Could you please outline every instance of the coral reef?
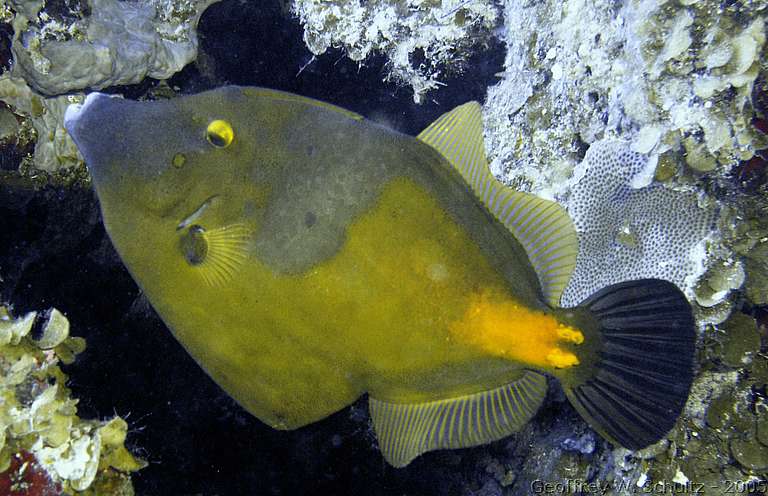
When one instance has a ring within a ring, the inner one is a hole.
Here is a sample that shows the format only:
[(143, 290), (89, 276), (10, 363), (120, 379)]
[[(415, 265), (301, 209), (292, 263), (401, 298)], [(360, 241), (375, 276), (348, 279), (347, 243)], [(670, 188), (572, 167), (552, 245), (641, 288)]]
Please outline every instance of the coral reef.
[[(144, 467), (145, 462), (134, 457), (123, 447), (128, 425), (119, 416), (107, 421), (85, 421), (77, 416), (76, 400), (71, 398), (66, 385), (67, 378), (57, 363), (73, 363), (76, 354), (84, 350), (86, 342), (81, 338), (69, 336), (69, 321), (56, 308), (48, 311), (39, 337), (32, 338), (33, 325), (38, 317), (34, 311), (16, 319), (12, 318), (4, 307), (0, 307), (0, 418), (0, 493), (9, 495), (78, 493), (85, 494), (133, 494), (129, 473)], [(112, 488), (108, 493), (99, 488)]]
[(0, 75), (0, 100), (9, 106), (8, 133), (6, 140), (13, 139), (17, 144), (25, 143), (30, 147), (34, 147), (34, 151), (29, 157), (20, 157), (20, 164), (8, 164), (8, 169), (21, 169), (22, 174), (33, 175), (41, 170), (50, 173), (57, 172), (69, 178), (84, 177), (86, 173), (81, 157), (75, 145), (63, 127), (63, 115), (68, 105), (82, 100), (82, 95), (68, 95), (47, 98), (36, 94), (23, 80), (6, 74)]
[[(574, 479), (599, 481), (606, 494), (631, 494), (636, 491), (681, 490), (702, 485), (708, 495), (728, 492), (727, 481), (743, 486), (729, 491), (766, 491), (766, 446), (757, 429), (765, 417), (765, 319), (758, 326), (753, 317), (766, 302), (767, 211), (765, 161), (760, 151), (768, 147), (760, 101), (765, 102), (765, 28), (768, 6), (765, 2), (719, 4), (708, 0), (676, 2), (522, 2), (510, 0), (504, 4), (508, 51), (502, 82), (490, 89), (485, 106), (486, 138), (494, 173), (509, 184), (565, 203), (579, 231), (580, 253), (574, 277), (564, 296), (564, 303), (575, 304), (602, 285), (630, 278), (659, 277), (677, 282), (694, 302), (702, 341), (698, 376), (683, 416), (665, 441), (635, 453), (598, 444), (595, 457), (582, 457), (571, 467), (565, 454), (533, 465), (538, 478), (562, 482)], [(527, 487), (515, 484), (510, 494), (526, 494)]]
[(34, 156), (17, 158), (18, 164), (6, 164), (6, 170), (20, 169), (22, 175), (35, 177), (41, 172), (49, 173), (44, 179), (66, 184), (87, 178), (79, 153), (62, 126), (63, 112), (69, 104), (79, 102), (83, 96), (77, 91), (138, 83), (147, 78), (167, 79), (197, 57), (196, 25), (202, 12), (217, 0), (145, 0), (138, 2), (125, 2), (110, 0), (92, 0), (88, 2), (45, 2), (41, 0), (17, 0), (4, 5), (4, 21), (13, 28), (12, 45), (13, 68), (0, 76), (0, 101), (6, 103), (18, 117), (19, 125), (14, 129), (9, 119), (4, 132), (11, 134), (16, 145), (34, 146)]
[[(677, 3), (584, 1), (529, 3), (512, 0), (505, 2), (505, 27), (508, 50), (502, 81), (490, 88), (485, 106), (486, 140), (494, 173), (515, 187), (565, 202), (580, 232), (581, 254), (573, 282), (566, 292), (565, 303), (574, 304), (596, 286), (633, 277), (663, 277), (674, 281), (702, 306), (699, 322), (720, 322), (727, 317), (732, 305), (727, 295), (744, 281), (743, 264), (733, 256), (734, 230), (741, 222), (734, 214), (743, 195), (733, 189), (729, 174), (768, 145), (763, 133), (751, 125), (752, 91), (758, 75), (765, 36), (766, 3), (731, 4), (723, 11), (715, 1), (702, 0)], [(598, 156), (603, 157), (592, 181), (582, 179)], [(618, 139), (624, 144), (606, 145)]]
[[(180, 400), (181, 377), (164, 414), (165, 424), (153, 434), (175, 448), (154, 447), (169, 460), (162, 468), (169, 480), (212, 463), (169, 455), (204, 439), (221, 460), (222, 476), (209, 480), (208, 493), (244, 472), (242, 485), (264, 478), (276, 486), (306, 489), (281, 463), (288, 459), (327, 487), (338, 488), (350, 481), (374, 495), (398, 492), (528, 495), (536, 483), (567, 484), (574, 490), (594, 482), (603, 494), (620, 495), (705, 484), (706, 494), (733, 492), (765, 492), (768, 475), (767, 357), (768, 289), (768, 175), (764, 149), (768, 148), (766, 35), (767, 1), (723, 2), (712, 0), (648, 1), (587, 1), (379, 0), (365, 2), (295, 0), (285, 3), (303, 26), (305, 43), (316, 56), (335, 46), (363, 65), (381, 54), (387, 59), (386, 77), (413, 90), (415, 101), (425, 104), (408, 112), (441, 112), (429, 97), (449, 90), (441, 82), (457, 73), (474, 76), (466, 61), (495, 35), (504, 38), (508, 52), (498, 84), (490, 88), (484, 108), (487, 147), (493, 172), (511, 186), (564, 202), (579, 229), (582, 253), (564, 301), (574, 305), (600, 286), (631, 277), (661, 277), (677, 282), (694, 302), (701, 333), (697, 377), (684, 414), (667, 439), (638, 453), (612, 447), (585, 427), (554, 385), (544, 408), (520, 434), (485, 447), (428, 455), (397, 474), (382, 468), (365, 423), (364, 403), (327, 421), (297, 433), (273, 433), (260, 426), (224, 398)], [(166, 79), (196, 56), (195, 25), (209, 0), (165, 0), (65, 2), (15, 0), (1, 4), (0, 67), (8, 69), (0, 78), (0, 154), (2, 169), (67, 184), (87, 180), (78, 153), (60, 125), (64, 108), (82, 97), (77, 91), (139, 82), (146, 77)], [(132, 494), (128, 474), (141, 464), (123, 449), (126, 425), (120, 418), (105, 422), (79, 420), (57, 362), (67, 362), (82, 348), (82, 342), (62, 334), (61, 315), (52, 311), (41, 337), (30, 338), (33, 316), (0, 318), (0, 396), (15, 409), (12, 418), (0, 409), (0, 494), (49, 494), (85, 489), (85, 494)], [(165, 373), (190, 376), (195, 389), (207, 379), (179, 349)], [(94, 205), (77, 210), (48, 193), (49, 208), (73, 209), (73, 222), (96, 222)], [(3, 275), (21, 288), (30, 270), (5, 269)], [(109, 260), (106, 238), (82, 259)], [(273, 81), (295, 81), (298, 67), (271, 68), (285, 73)], [(161, 334), (162, 324), (145, 309), (142, 323)], [(249, 84), (266, 84), (257, 69), (237, 81)], [(25, 250), (29, 259), (39, 255), (23, 247), (12, 251), (14, 265)], [(120, 313), (114, 325), (142, 327)], [(379, 96), (366, 102), (373, 112), (382, 112)], [(120, 295), (121, 308), (131, 306), (132, 295)], [(235, 60), (259, 59), (253, 49)], [(257, 450), (253, 462), (236, 454)], [(185, 491), (200, 492), (193, 481), (186, 481)], [(136, 371), (138, 358), (120, 365)], [(168, 399), (153, 398), (153, 412)], [(177, 346), (166, 336), (164, 352)], [(8, 50), (4, 38), (13, 39), (13, 54)], [(109, 353), (120, 353), (130, 338)], [(219, 390), (207, 384), (210, 398)]]
[(167, 79), (197, 57), (196, 24), (202, 11), (215, 0), (145, 0), (137, 2), (124, 2), (112, 0), (90, 0), (86, 3), (65, 3), (60, 11), (50, 12), (41, 0), (19, 0), (11, 2), (17, 13), (13, 21), (14, 31), (13, 53), (16, 62), (13, 71), (15, 76), (23, 78), (36, 92), (46, 95), (55, 95), (86, 88), (100, 89), (110, 86), (138, 83), (146, 77)]
[(352, 2), (345, 1), (295, 0), (291, 7), (304, 27), (304, 42), (315, 55), (323, 54), (329, 47), (342, 47), (350, 59), (361, 62), (375, 53), (382, 53), (388, 58), (388, 77), (412, 88), (415, 102), (421, 102), (427, 92), (440, 86), (440, 77), (447, 71), (461, 71), (461, 63), (471, 48), (483, 44), (497, 22), (498, 12), (493, 2), (482, 0), (454, 0), (438, 2), (427, 0)]
[(766, 147), (765, 139), (749, 125), (750, 94), (759, 69), (759, 58), (765, 39), (765, 2), (732, 3), (723, 11), (717, 2), (706, 0), (679, 3), (583, 1), (529, 3), (509, 0), (505, 5), (508, 52), (502, 82), (490, 89), (486, 106), (487, 137), (494, 170), (509, 181), (536, 192), (561, 184), (588, 145), (604, 137), (617, 136), (633, 141), (633, 151), (659, 156), (659, 175), (665, 179), (693, 172), (727, 171), (741, 160), (751, 159), (756, 149)]
[(649, 170), (653, 174), (656, 160), (632, 150), (629, 142), (604, 140), (593, 143), (581, 164), (575, 169), (568, 197), (569, 213), (574, 220), (580, 239), (580, 252), (572, 279), (563, 296), (563, 305), (575, 306), (599, 289), (619, 281), (653, 277), (670, 280), (682, 288), (691, 288), (703, 271), (706, 245), (714, 227), (716, 214), (711, 198), (706, 207), (700, 206), (700, 194), (694, 191), (673, 191), (658, 183), (650, 184)]

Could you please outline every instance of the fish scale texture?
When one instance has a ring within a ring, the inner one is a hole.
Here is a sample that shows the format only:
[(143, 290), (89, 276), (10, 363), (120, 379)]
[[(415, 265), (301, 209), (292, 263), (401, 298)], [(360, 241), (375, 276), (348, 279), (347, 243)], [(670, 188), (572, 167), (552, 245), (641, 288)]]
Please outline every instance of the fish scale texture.
[(633, 179), (647, 171), (649, 164), (649, 156), (631, 151), (627, 142), (606, 140), (594, 143), (575, 171), (570, 196), (567, 203), (579, 236), (579, 253), (574, 273), (561, 301), (562, 305), (568, 307), (575, 306), (601, 288), (618, 282), (646, 278), (658, 278), (668, 280), (686, 291), (704, 270), (704, 250), (701, 242), (712, 235), (717, 214), (714, 208), (700, 207), (698, 192), (673, 190), (657, 183), (638, 188), (632, 186)]

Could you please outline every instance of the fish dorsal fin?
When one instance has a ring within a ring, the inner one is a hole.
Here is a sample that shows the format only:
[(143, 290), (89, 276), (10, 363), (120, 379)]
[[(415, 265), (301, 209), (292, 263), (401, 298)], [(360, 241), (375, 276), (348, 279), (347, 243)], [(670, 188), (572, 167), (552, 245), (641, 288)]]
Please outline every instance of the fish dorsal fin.
[(354, 112), (335, 105), (318, 100), (282, 91), (258, 87), (243, 87), (243, 93), (248, 96), (267, 97), (273, 100), (305, 104), (310, 106), (322, 108), (333, 111), (355, 120), (364, 120), (363, 116)]
[(418, 139), (436, 149), (463, 177), (475, 194), (495, 217), (505, 225), (523, 247), (538, 276), (545, 300), (552, 306), (557, 306), (575, 266), (578, 243), (576, 232), (571, 219), (563, 207), (556, 203), (528, 193), (514, 191), (497, 180), (490, 171), (485, 157), (481, 108), (477, 102), (468, 102), (443, 115), (418, 135)]
[(395, 403), (369, 398), (370, 412), (381, 452), (386, 460), (395, 467), (403, 467), (421, 454), (431, 450), (461, 448), (481, 445), (507, 436), (519, 430), (537, 411), (546, 395), (547, 385), (545, 376), (534, 371), (525, 371), (523, 376), (515, 382), (490, 390), (463, 396), (420, 403)]

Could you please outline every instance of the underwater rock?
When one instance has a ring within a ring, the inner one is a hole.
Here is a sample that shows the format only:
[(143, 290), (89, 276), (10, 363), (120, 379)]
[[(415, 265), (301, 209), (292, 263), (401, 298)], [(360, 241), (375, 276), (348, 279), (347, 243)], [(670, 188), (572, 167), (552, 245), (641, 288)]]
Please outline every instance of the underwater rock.
[(736, 385), (739, 379), (739, 375), (738, 371), (731, 371), (727, 372), (704, 372), (698, 375), (694, 381), (684, 413), (685, 417), (691, 421), (696, 428), (704, 429), (709, 405), (717, 398), (724, 394)]
[(717, 0), (701, 0), (691, 5), (673, 2), (615, 2), (607, 0), (588, 2), (581, 0), (530, 2), (522, 0), (508, 0), (504, 3), (507, 55), (502, 82), (490, 89), (485, 107), (486, 139), (493, 170), (508, 183), (552, 198), (568, 191), (566, 181), (586, 146), (603, 138), (616, 137), (634, 142), (632, 150), (657, 155), (674, 150), (695, 173), (724, 174), (734, 165), (754, 155), (758, 132), (751, 127), (750, 92), (758, 72), (760, 51), (765, 43), (764, 4), (736, 2), (723, 9)]
[(40, 170), (48, 172), (61, 171), (72, 168), (85, 171), (79, 152), (63, 126), (63, 115), (68, 105), (83, 100), (80, 95), (70, 95), (48, 98), (35, 94), (23, 79), (4, 74), (0, 78), (0, 101), (10, 106), (14, 113), (24, 117), (23, 123), (18, 126), (16, 132), (16, 141), (34, 143), (34, 153), (32, 159), (22, 163), (22, 168), (31, 170), (30, 174)]
[(705, 275), (704, 275), (695, 289), (695, 298), (697, 303), (704, 307), (710, 308), (724, 301), (729, 292), (735, 289), (739, 289), (743, 285), (745, 278), (745, 272), (743, 266), (740, 261), (726, 260), (711, 264)]
[(758, 443), (755, 439), (748, 440), (736, 439), (731, 442), (731, 451), (735, 459), (744, 467), (752, 471), (759, 471), (768, 469), (768, 446)]
[(722, 330), (724, 331), (722, 361), (727, 365), (734, 368), (738, 368), (743, 367), (751, 361), (754, 355), (760, 351), (761, 341), (755, 319), (741, 313), (736, 312), (726, 322), (722, 324)]
[(12, 457), (9, 466), (5, 472), (0, 472), (0, 494), (7, 496), (61, 496), (61, 485), (51, 480), (50, 476), (39, 465), (33, 455), (26, 451), (21, 450)]
[(575, 162), (579, 142), (589, 143), (611, 134), (634, 140), (634, 151), (657, 154), (686, 147), (688, 165), (699, 171), (725, 170), (754, 154), (756, 134), (750, 127), (749, 103), (752, 86), (758, 72), (760, 51), (765, 42), (764, 5), (736, 3), (721, 11), (719, 2), (708, 0), (689, 5), (669, 2), (582, 2), (578, 0), (533, 3), (511, 0), (505, 4), (508, 51), (504, 79), (490, 91), (485, 114), (490, 125), (487, 134), (498, 170), (511, 182), (526, 185), (534, 192), (555, 185)]
[(722, 429), (731, 425), (732, 419), (735, 414), (735, 406), (738, 401), (734, 394), (734, 390), (727, 390), (711, 402), (707, 409), (706, 419), (707, 425), (717, 430)]
[(206, 7), (218, 0), (144, 0), (133, 2), (110, 0), (91, 0), (87, 3), (77, 3), (78, 7), (50, 14), (41, 0), (13, 0), (12, 3), (18, 12), (13, 24), (15, 31), (13, 51), (16, 62), (13, 71), (14, 76), (23, 78), (36, 92), (50, 96), (87, 88), (99, 89), (111, 86), (138, 83), (146, 77), (167, 79), (197, 57), (197, 40), (195, 31), (198, 19)]
[(291, 8), (304, 27), (304, 42), (313, 54), (320, 55), (332, 47), (342, 47), (351, 60), (362, 62), (374, 53), (383, 53), (388, 59), (388, 78), (412, 88), (415, 102), (420, 103), (427, 92), (441, 85), (440, 78), (447, 72), (460, 70), (462, 60), (466, 58), (472, 48), (483, 45), (498, 20), (498, 12), (493, 3), (480, 0), (455, 0), (439, 2), (378, 0), (371, 2), (323, 1), (315, 0), (293, 0)]
[(763, 445), (768, 446), (768, 415), (766, 412), (762, 412), (757, 422), (757, 438)]
[(7, 107), (0, 107), (0, 141), (4, 141), (16, 135), (19, 130), (19, 124), (14, 114)]
[(67, 378), (58, 366), (60, 349), (70, 354), (84, 350), (83, 338), (69, 337), (69, 321), (56, 309), (49, 310), (40, 338), (33, 339), (31, 333), (37, 317), (36, 311), (19, 318), (13, 319), (4, 307), (0, 307), (0, 396), (4, 399), (0, 406), (0, 490), (7, 485), (14, 495), (17, 488), (37, 488), (41, 492), (33, 494), (49, 494), (46, 488), (58, 488), (55, 493), (88, 490), (92, 485), (118, 482), (123, 494), (131, 494), (129, 473), (143, 468), (146, 464), (129, 453), (124, 446), (127, 423), (118, 417), (108, 421), (87, 421), (77, 417), (77, 400), (71, 398), (66, 386)]
[(567, 451), (574, 451), (584, 455), (594, 453), (596, 444), (595, 435), (593, 431), (588, 431), (579, 437), (569, 438), (565, 439), (561, 444), (562, 448)]
[[(139, 2), (123, 2), (111, 0), (95, 0), (87, 4), (64, 3), (58, 9), (39, 0), (19, 0), (11, 3), (16, 13), (11, 22), (14, 28), (13, 51), (16, 62), (11, 72), (0, 75), (0, 100), (10, 106), (14, 113), (25, 118), (15, 131), (17, 142), (34, 143), (34, 157), (22, 157), (19, 171), (26, 176), (34, 176), (40, 171), (59, 174), (54, 179), (65, 184), (88, 177), (79, 153), (63, 127), (63, 114), (68, 105), (82, 101), (82, 94), (51, 96), (83, 89), (137, 83), (148, 77), (163, 79), (170, 77), (197, 57), (196, 23), (203, 11), (216, 0), (143, 0)], [(5, 169), (14, 170), (11, 164)]]
[[(729, 170), (765, 146), (761, 133), (751, 126), (751, 96), (765, 39), (764, 4), (736, 4), (721, 11), (719, 1), (703, 0), (693, 3), (547, 1), (535, 3), (508, 0), (504, 3), (507, 56), (502, 81), (490, 88), (484, 108), (485, 136), (493, 173), (511, 186), (566, 203), (578, 228), (583, 254), (564, 300), (573, 305), (579, 299), (574, 292), (583, 280), (601, 279), (588, 288), (631, 277), (658, 277), (670, 279), (691, 293), (711, 259), (728, 260), (735, 257), (721, 241), (732, 225), (716, 213), (721, 203), (739, 201), (729, 188), (712, 194), (711, 179), (727, 183)], [(599, 178), (579, 192), (585, 153), (593, 144), (605, 150), (604, 142), (619, 139), (625, 144), (601, 153), (614, 156), (606, 165), (607, 176), (624, 183), (618, 190), (621, 213), (614, 209)], [(703, 322), (722, 322), (732, 310), (728, 296), (740, 285), (739, 273), (726, 278), (716, 274), (696, 294), (700, 303), (709, 306), (699, 312)], [(607, 199), (602, 207), (574, 207), (573, 201), (592, 201), (601, 196)], [(746, 279), (760, 283), (762, 272), (751, 273), (747, 264)], [(702, 81), (711, 85), (706, 95)], [(731, 267), (741, 270), (738, 260)], [(587, 228), (589, 218), (596, 226)]]
[(750, 301), (757, 305), (768, 305), (768, 243), (765, 239), (761, 239), (757, 243), (746, 255), (745, 260), (746, 275), (745, 292)]

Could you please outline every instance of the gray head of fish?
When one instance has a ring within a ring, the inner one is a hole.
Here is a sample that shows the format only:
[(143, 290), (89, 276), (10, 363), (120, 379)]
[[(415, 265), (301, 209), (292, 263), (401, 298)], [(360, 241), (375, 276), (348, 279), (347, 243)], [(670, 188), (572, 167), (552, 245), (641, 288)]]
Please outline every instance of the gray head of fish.
[(208, 147), (203, 133), (191, 131), (179, 114), (179, 107), (166, 102), (139, 102), (115, 97), (100, 93), (90, 93), (82, 105), (70, 105), (65, 116), (65, 127), (77, 145), (84, 158), (98, 193), (108, 189), (120, 189), (130, 181), (135, 188), (133, 181), (147, 182), (158, 178), (172, 166), (174, 155), (178, 153), (190, 154), (203, 151)]
[[(83, 104), (69, 106), (65, 116), (65, 126), (83, 155), (104, 210), (106, 203), (132, 204), (145, 211), (167, 213), (180, 202), (197, 201), (197, 195), (213, 194), (200, 189), (217, 189), (232, 165), (243, 162), (245, 156), (255, 163), (266, 163), (274, 157), (268, 144), (276, 141), (270, 130), (275, 128), (266, 100), (247, 96), (237, 87), (225, 87), (213, 91), (161, 101), (139, 102), (97, 93), (90, 93)], [(210, 123), (221, 118), (235, 129), (236, 140), (228, 147), (216, 147), (206, 130)]]

